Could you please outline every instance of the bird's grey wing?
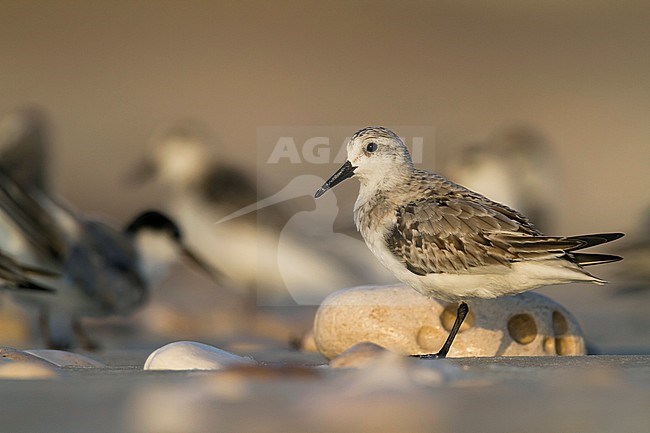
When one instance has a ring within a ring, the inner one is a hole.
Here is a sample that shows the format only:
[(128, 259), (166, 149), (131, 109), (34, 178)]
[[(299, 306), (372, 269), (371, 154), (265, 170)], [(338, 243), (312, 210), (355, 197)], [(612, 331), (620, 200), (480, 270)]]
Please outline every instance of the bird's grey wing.
[(22, 232), (36, 250), (53, 260), (62, 260), (66, 252), (65, 236), (61, 231), (56, 221), (30, 192), (16, 182), (6, 173), (0, 169), (0, 207), (5, 214)]
[(84, 242), (88, 243), (93, 250), (104, 259), (107, 265), (117, 269), (126, 270), (131, 270), (135, 269), (137, 261), (137, 254), (131, 241), (121, 232), (100, 221), (94, 220), (85, 220), (83, 224), (84, 226)]
[(137, 255), (131, 243), (119, 232), (101, 222), (87, 219), (84, 223), (84, 235), (81, 241), (75, 245), (71, 252), (68, 260), (67, 273), (84, 292), (89, 297), (107, 313), (126, 313), (142, 302), (146, 295), (145, 286), (138, 272), (137, 265)]
[(412, 272), (419, 275), (434, 273), (465, 273), (476, 267), (495, 265), (509, 265), (515, 261), (538, 259), (564, 256), (566, 252), (583, 244), (577, 239), (543, 236), (522, 216), (510, 208), (488, 201), (481, 202), (469, 197), (437, 197), (409, 203), (396, 209), (396, 221), (386, 238), (386, 244), (390, 251)]

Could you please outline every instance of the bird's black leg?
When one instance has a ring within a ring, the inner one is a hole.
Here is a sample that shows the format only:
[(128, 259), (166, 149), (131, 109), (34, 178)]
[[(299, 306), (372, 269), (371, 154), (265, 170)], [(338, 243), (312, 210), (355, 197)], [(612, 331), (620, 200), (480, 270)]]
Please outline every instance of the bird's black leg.
[(465, 302), (461, 302), (457, 310), (456, 318), (451, 330), (445, 342), (439, 352), (434, 354), (415, 355), (413, 356), (423, 359), (437, 359), (446, 357), (457, 334), (461, 326), (469, 311), (469, 307)]

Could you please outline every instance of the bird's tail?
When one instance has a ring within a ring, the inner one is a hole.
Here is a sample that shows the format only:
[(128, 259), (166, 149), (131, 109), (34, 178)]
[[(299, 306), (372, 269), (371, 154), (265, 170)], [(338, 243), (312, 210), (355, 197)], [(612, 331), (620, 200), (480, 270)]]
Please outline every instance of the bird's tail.
[(615, 255), (591, 253), (576, 253), (575, 251), (595, 246), (613, 241), (624, 236), (624, 233), (602, 233), (598, 234), (592, 234), (567, 237), (566, 240), (570, 241), (574, 241), (578, 244), (569, 250), (574, 262), (581, 266), (588, 266), (616, 262), (622, 260), (622, 257)]
[(595, 246), (613, 241), (618, 239), (624, 236), (624, 233), (601, 233), (599, 234), (595, 234), (572, 236), (566, 237), (566, 240), (575, 241), (577, 242), (577, 245), (570, 250), (578, 250)]
[(622, 260), (623, 258), (619, 256), (615, 255), (604, 254), (586, 253), (572, 253), (573, 258), (575, 263), (581, 266), (588, 266), (609, 263), (616, 262)]

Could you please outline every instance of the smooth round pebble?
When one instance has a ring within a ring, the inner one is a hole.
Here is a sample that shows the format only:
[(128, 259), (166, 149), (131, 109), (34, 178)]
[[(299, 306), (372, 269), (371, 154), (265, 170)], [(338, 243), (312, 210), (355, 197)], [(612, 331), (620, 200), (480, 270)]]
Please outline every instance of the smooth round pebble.
[(181, 341), (168, 344), (156, 350), (149, 356), (144, 365), (144, 370), (220, 370), (230, 366), (247, 364), (251, 365), (256, 363), (253, 359), (236, 355), (218, 348), (197, 342), (185, 341)]
[(293, 347), (303, 352), (309, 352), (311, 353), (318, 352), (316, 345), (312, 328), (307, 331), (300, 336), (295, 338), (291, 341), (292, 347)]
[(368, 342), (362, 342), (353, 346), (334, 358), (329, 362), (329, 366), (333, 368), (357, 368), (362, 367), (375, 360), (382, 355), (388, 352), (385, 348), (374, 343)]

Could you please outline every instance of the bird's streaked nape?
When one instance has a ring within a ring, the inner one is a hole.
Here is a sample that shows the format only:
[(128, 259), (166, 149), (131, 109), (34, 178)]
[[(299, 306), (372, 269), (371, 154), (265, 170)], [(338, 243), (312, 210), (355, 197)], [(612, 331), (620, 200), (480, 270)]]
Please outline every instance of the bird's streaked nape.
[(580, 282), (605, 283), (585, 270), (585, 266), (618, 261), (621, 257), (605, 254), (583, 253), (582, 249), (609, 242), (622, 237), (623, 233), (608, 233), (577, 236), (545, 236), (519, 212), (454, 183), (437, 174), (415, 168), (406, 147), (394, 132), (382, 127), (369, 127), (354, 133), (347, 146), (348, 161), (316, 192), (316, 198), (343, 180), (355, 176), (360, 180), (360, 190), (354, 209), (355, 224), (371, 251), (396, 277), (424, 295), (460, 303), (455, 323), (446, 342), (438, 353), (424, 356), (445, 358), (468, 311), (466, 300), (512, 295), (547, 285)]

